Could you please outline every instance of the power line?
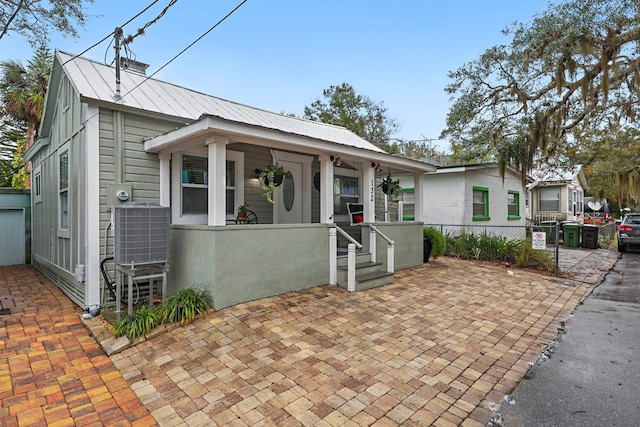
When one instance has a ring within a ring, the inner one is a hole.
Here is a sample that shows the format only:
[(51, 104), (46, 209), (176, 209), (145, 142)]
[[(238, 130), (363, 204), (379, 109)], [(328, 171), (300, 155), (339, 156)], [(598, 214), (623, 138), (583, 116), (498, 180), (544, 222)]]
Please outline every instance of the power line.
[(223, 22), (228, 18), (249, 0), (243, 0), (233, 9), (226, 15), (204, 33), (182, 50), (153, 73), (147, 77), (126, 93), (122, 95), (121, 99), (128, 95), (144, 83), (150, 79), (163, 69), (180, 56), (203, 38)]
[(125, 46), (133, 42), (134, 39), (139, 36), (144, 34), (145, 30), (150, 26), (154, 24), (165, 15), (169, 8), (173, 6), (179, 0), (171, 0), (167, 5), (160, 13), (157, 17), (152, 20), (148, 22), (142, 27), (137, 30), (136, 34), (127, 36), (123, 41), (123, 45)]
[[(69, 59), (62, 63), (56, 67), (50, 70), (49, 74), (51, 74), (68, 63), (74, 60), (83, 55), (103, 42), (109, 38), (114, 35), (114, 31), (113, 31), (107, 35), (100, 40), (89, 47), (80, 53), (73, 56)], [(154, 0), (147, 6), (142, 10), (135, 15), (124, 23), (121, 27), (123, 27), (130, 23), (156, 4), (160, 0)], [(46, 77), (45, 75), (41, 75), (37, 77), (40, 78)], [(25, 87), (26, 83), (23, 84), (18, 87)]]

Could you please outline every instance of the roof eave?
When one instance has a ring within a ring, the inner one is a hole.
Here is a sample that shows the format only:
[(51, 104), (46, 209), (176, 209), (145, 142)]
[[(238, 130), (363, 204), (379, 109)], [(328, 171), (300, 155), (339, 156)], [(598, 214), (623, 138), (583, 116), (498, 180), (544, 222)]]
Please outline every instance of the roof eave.
[(335, 142), (311, 138), (306, 136), (287, 133), (277, 130), (231, 121), (213, 116), (204, 116), (200, 120), (164, 134), (145, 141), (145, 151), (152, 153), (168, 152), (177, 151), (179, 147), (199, 139), (203, 140), (208, 136), (220, 135), (235, 136), (254, 141), (263, 141), (265, 145), (273, 146), (275, 144), (294, 150), (304, 148), (304, 153), (319, 155), (330, 153), (341, 156), (374, 162), (382, 162), (386, 165), (418, 172), (434, 172), (437, 166), (416, 160), (392, 155), (385, 152), (369, 150)]

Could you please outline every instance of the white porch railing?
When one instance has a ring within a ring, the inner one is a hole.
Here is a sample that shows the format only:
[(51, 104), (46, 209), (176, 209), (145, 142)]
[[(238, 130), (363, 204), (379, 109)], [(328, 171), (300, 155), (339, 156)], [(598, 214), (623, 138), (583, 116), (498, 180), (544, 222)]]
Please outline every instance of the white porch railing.
[(376, 228), (373, 224), (368, 224), (370, 231), (370, 241), (371, 261), (376, 262), (377, 258), (376, 251), (376, 235), (379, 235), (382, 239), (386, 241), (387, 245), (387, 273), (394, 273), (394, 241), (390, 239)]

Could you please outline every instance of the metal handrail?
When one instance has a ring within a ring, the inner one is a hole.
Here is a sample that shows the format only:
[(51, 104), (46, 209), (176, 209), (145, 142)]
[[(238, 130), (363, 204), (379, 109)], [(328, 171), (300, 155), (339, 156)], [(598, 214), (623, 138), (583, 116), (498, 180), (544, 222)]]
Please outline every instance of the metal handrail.
[(362, 249), (363, 245), (356, 240), (351, 236), (344, 230), (339, 226), (335, 225), (336, 230), (345, 238), (351, 243), (353, 243), (358, 249)]

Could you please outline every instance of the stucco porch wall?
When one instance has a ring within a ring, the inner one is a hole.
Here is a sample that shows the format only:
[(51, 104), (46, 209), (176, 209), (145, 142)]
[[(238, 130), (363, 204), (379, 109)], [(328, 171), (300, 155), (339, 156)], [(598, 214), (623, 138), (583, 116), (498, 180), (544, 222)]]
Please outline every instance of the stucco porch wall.
[[(408, 221), (406, 222), (379, 222), (373, 224), (378, 230), (390, 239), (394, 241), (394, 257), (395, 271), (423, 264), (423, 222)], [(376, 241), (377, 249), (377, 261), (387, 265), (387, 242), (378, 235)], [(368, 249), (368, 239), (369, 227), (365, 223), (362, 230), (363, 240), (366, 252)]]
[(170, 232), (170, 252), (171, 256), (167, 287), (169, 296), (182, 288), (201, 284), (207, 287), (214, 299), (214, 308), (219, 309), (240, 303), (321, 285), (329, 284), (329, 224), (285, 224), (281, 225), (259, 224), (253, 225), (211, 226), (199, 225), (172, 225)]

